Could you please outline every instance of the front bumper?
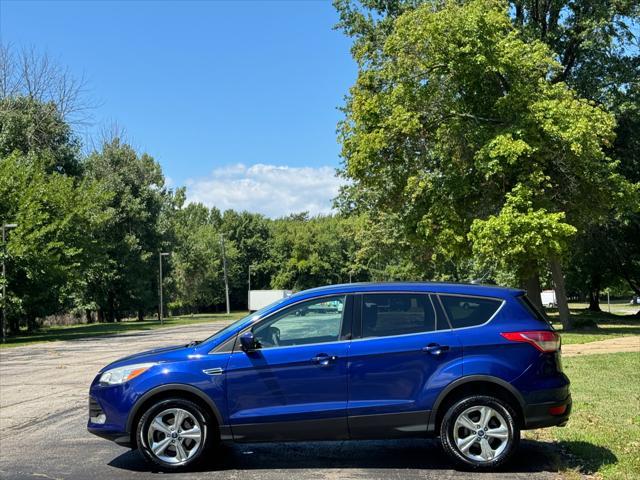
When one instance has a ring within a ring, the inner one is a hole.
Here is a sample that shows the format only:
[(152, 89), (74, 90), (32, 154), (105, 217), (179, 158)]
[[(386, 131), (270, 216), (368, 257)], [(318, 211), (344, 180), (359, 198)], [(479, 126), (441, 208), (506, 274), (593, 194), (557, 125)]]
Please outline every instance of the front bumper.
[(97, 399), (90, 395), (89, 400), (89, 420), (87, 426), (87, 430), (91, 433), (100, 437), (113, 441), (121, 446), (132, 447), (131, 435), (122, 428), (119, 424), (110, 423), (111, 416), (109, 410), (105, 410)]
[(91, 433), (105, 439), (113, 441), (119, 445), (125, 447), (131, 448), (133, 445), (130, 434), (125, 432), (121, 432), (105, 430), (102, 428), (98, 428), (88, 425), (87, 430)]
[[(565, 426), (568, 421), (572, 407), (572, 400), (570, 394), (562, 402), (554, 401), (527, 405), (524, 409), (524, 414), (525, 420), (524, 425), (524, 429), (531, 429), (555, 426)], [(563, 412), (558, 414), (554, 414), (549, 411), (552, 409), (556, 409)], [(562, 406), (565, 409), (562, 411)]]

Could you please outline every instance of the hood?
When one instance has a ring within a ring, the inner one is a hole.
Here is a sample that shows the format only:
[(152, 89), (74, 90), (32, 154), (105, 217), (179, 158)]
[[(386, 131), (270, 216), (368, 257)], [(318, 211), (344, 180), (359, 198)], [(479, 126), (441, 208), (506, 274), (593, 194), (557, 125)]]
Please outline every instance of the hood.
[(188, 347), (184, 345), (180, 345), (174, 346), (153, 349), (128, 356), (117, 360), (109, 364), (99, 371), (103, 372), (109, 369), (138, 363), (155, 362), (168, 362), (186, 359), (194, 351), (193, 347)]

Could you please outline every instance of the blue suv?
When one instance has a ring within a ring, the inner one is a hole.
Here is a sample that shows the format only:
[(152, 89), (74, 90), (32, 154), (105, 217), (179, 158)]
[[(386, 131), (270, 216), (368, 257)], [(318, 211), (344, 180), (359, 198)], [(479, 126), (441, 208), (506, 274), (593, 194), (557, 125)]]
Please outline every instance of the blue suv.
[(560, 337), (520, 290), (474, 285), (423, 283), (373, 283), (329, 286), (300, 292), (234, 323), (204, 341), (137, 354), (112, 363), (99, 373), (90, 387), (88, 430), (92, 433), (141, 450), (147, 460), (168, 471), (188, 467), (204, 459), (218, 442), (334, 440), (439, 436), (444, 450), (460, 466), (475, 469), (492, 469), (506, 462), (518, 446), (521, 430), (566, 424), (571, 410), (569, 383), (560, 362)]

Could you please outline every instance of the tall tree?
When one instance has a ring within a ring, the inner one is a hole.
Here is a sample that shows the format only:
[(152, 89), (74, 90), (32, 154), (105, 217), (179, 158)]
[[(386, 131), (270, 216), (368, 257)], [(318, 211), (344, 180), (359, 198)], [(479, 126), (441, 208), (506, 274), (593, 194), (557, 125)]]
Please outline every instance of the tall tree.
[(100, 182), (106, 190), (113, 193), (108, 207), (114, 211), (114, 220), (103, 229), (93, 232), (106, 248), (108, 259), (101, 270), (93, 272), (95, 276), (89, 280), (88, 294), (92, 297), (86, 300), (94, 302), (99, 306), (100, 316), (109, 321), (119, 320), (126, 314), (134, 312), (141, 318), (145, 311), (157, 306), (158, 276), (157, 258), (162, 246), (162, 236), (159, 224), (164, 203), (170, 200), (170, 193), (166, 190), (160, 165), (148, 154), (138, 155), (133, 148), (117, 139), (103, 145), (102, 150), (93, 152), (88, 158), (86, 164), (86, 175), (88, 179)]
[[(216, 208), (210, 209), (201, 204), (188, 204), (175, 212), (175, 241), (173, 245), (171, 259), (173, 288), (171, 294), (170, 307), (175, 310), (190, 312), (207, 311), (223, 303), (225, 299), (223, 277), (222, 258), (220, 244), (220, 234), (221, 214)], [(236, 265), (236, 251), (233, 245), (228, 245), (226, 252), (232, 266)]]
[[(630, 181), (637, 182), (639, 178), (631, 172), (638, 171), (640, 156), (636, 131), (639, 127), (638, 98), (640, 59), (638, 40), (640, 4), (634, 0), (609, 1), (595, 0), (510, 0), (509, 7), (510, 19), (526, 40), (540, 40), (550, 47), (550, 53), (559, 65), (552, 77), (552, 82), (565, 82), (581, 96), (601, 104), (616, 117), (616, 142), (607, 148), (607, 154), (620, 162), (620, 170)], [(333, 0), (341, 19), (337, 27), (354, 39), (353, 53), (360, 66), (378, 65), (384, 57), (383, 50), (386, 39), (393, 31), (394, 22), (399, 16), (424, 4), (436, 11), (444, 2), (436, 0)], [(588, 232), (605, 222), (609, 237), (603, 240), (611, 245), (621, 238), (633, 238), (633, 234), (640, 229), (640, 217), (626, 204), (619, 207), (614, 206), (607, 219), (597, 218), (594, 223), (577, 233), (577, 241), (588, 251), (598, 251), (598, 244), (588, 244), (596, 238)], [(616, 255), (614, 265), (623, 265), (626, 279), (639, 278), (637, 255), (634, 242), (621, 242), (614, 250)], [(581, 272), (592, 279), (583, 279), (588, 283), (597, 283), (600, 269), (582, 263)], [(539, 284), (538, 279), (531, 279), (532, 284)], [(630, 281), (630, 287), (637, 285), (637, 281)]]
[(222, 215), (221, 230), (228, 244), (234, 248), (237, 254), (233, 263), (229, 262), (230, 271), (229, 275), (231, 291), (231, 303), (238, 306), (247, 307), (248, 300), (247, 289), (249, 285), (248, 275), (251, 270), (251, 283), (253, 289), (267, 288), (269, 279), (266, 264), (268, 257), (271, 232), (270, 225), (263, 215), (246, 212), (237, 212), (229, 210)]
[[(340, 127), (346, 175), (354, 181), (354, 188), (365, 191), (369, 206), (398, 214), (411, 237), (441, 263), (468, 258), (472, 241), (499, 254), (502, 245), (490, 236), (495, 220), (483, 226), (495, 216), (503, 222), (513, 218), (517, 224), (528, 221), (517, 217), (531, 212), (548, 217), (550, 227), (560, 213), (569, 225), (577, 226), (608, 211), (614, 195), (633, 197), (633, 187), (624, 182), (603, 150), (612, 143), (614, 120), (602, 109), (583, 100), (564, 84), (550, 81), (560, 69), (547, 46), (539, 41), (526, 42), (513, 26), (505, 2), (480, 0), (462, 3), (446, 1), (440, 9), (428, 4), (397, 17), (375, 62), (361, 62), (358, 78), (345, 107), (346, 118)], [(562, 282), (561, 253), (554, 246), (564, 243), (551, 230), (540, 234), (556, 282)], [(536, 277), (538, 266), (534, 263), (517, 270)], [(517, 204), (531, 202), (524, 210), (506, 202), (524, 196)], [(565, 300), (562, 318), (569, 327)], [(468, 236), (475, 221), (475, 232)]]
[(107, 207), (109, 195), (98, 183), (90, 181), (80, 181), (72, 177), (58, 173), (47, 174), (29, 159), (17, 152), (0, 160), (0, 222), (10, 221), (18, 223), (18, 227), (11, 235), (7, 246), (8, 288), (6, 303), (8, 307), (10, 331), (17, 334), (21, 318), (26, 319), (29, 329), (36, 328), (36, 319), (68, 310), (77, 306), (76, 292), (80, 291), (86, 279), (85, 274), (93, 268), (100, 259), (101, 246), (88, 232), (99, 230), (109, 221), (111, 213)]
[(85, 281), (84, 273), (101, 260), (100, 255), (101, 245), (85, 233), (100, 228), (110, 218), (106, 203), (109, 196), (97, 183), (80, 178), (83, 166), (79, 150), (79, 141), (63, 118), (55, 103), (41, 101), (30, 96), (0, 98), (0, 222), (18, 222), (19, 227), (11, 236), (7, 247), (9, 272), (8, 299), (10, 306), (12, 331), (17, 331), (20, 318), (27, 318), (29, 327), (34, 328), (36, 318), (78, 306), (78, 293)]
[(57, 62), (46, 53), (40, 52), (33, 47), (17, 49), (11, 45), (0, 42), (0, 100), (23, 97), (31, 101), (42, 104), (53, 105), (59, 115), (65, 122), (75, 125), (83, 123), (89, 119), (89, 113), (93, 107), (86, 97), (86, 83), (84, 78), (79, 78), (71, 74), (67, 68)]
[(0, 100), (0, 159), (18, 151), (47, 173), (55, 172), (70, 175), (77, 176), (81, 174), (80, 142), (73, 133), (69, 124), (65, 122), (58, 110), (56, 104), (51, 102), (45, 103), (26, 97), (9, 97)]

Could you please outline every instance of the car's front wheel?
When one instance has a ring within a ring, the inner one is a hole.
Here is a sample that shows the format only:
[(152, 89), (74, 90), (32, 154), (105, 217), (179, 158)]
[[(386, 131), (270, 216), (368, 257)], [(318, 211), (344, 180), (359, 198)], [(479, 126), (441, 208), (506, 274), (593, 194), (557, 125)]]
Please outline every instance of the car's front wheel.
[(520, 438), (520, 432), (515, 419), (515, 413), (510, 405), (502, 400), (488, 396), (470, 396), (455, 402), (447, 411), (441, 424), (440, 433), (442, 445), (447, 454), (463, 467), (474, 469), (494, 469), (506, 462), (517, 448)]
[(141, 417), (138, 423), (137, 430), (138, 446), (146, 459), (165, 470), (177, 470), (192, 467), (202, 459), (204, 451), (208, 448), (211, 435), (210, 429), (211, 423), (208, 412), (196, 404), (185, 399), (176, 398), (162, 400), (150, 406)]

